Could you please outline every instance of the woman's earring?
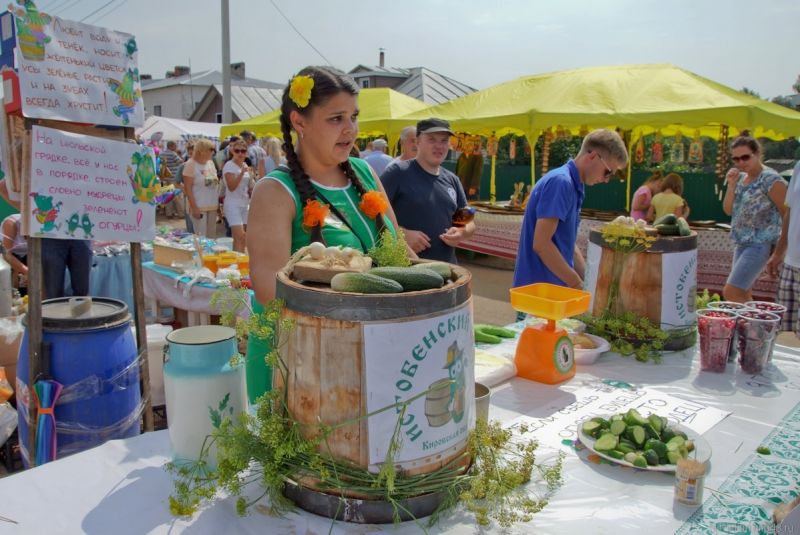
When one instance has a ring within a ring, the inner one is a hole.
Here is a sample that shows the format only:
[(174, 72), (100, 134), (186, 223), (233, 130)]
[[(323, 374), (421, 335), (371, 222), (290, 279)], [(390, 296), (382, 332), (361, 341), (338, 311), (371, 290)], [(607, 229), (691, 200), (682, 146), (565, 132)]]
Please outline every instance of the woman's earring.
[(304, 138), (304, 135), (302, 131), (300, 133), (299, 131), (299, 136), (301, 140)]

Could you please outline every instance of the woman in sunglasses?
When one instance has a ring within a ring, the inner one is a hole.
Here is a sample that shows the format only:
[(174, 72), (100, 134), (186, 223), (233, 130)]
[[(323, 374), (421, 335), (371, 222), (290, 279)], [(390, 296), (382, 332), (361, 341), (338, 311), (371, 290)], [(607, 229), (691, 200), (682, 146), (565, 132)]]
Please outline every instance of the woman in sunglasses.
[(245, 252), (246, 236), (246, 231), (249, 203), (248, 190), (252, 174), (251, 169), (245, 161), (248, 151), (247, 143), (242, 139), (230, 143), (228, 150), (229, 159), (224, 165), (222, 172), (226, 189), (223, 211), (225, 217), (231, 229), (233, 240), (233, 250), (240, 252)]
[(772, 250), (780, 236), (782, 221), (785, 211), (785, 199), (787, 185), (783, 178), (772, 169), (764, 166), (761, 161), (761, 149), (759, 143), (744, 130), (733, 143), (731, 150), (734, 167), (729, 170), (726, 176), (727, 189), (723, 204), (724, 213), (732, 216), (731, 227), (731, 237), (736, 244), (731, 272), (723, 290), (724, 298), (729, 301), (744, 302), (752, 300), (751, 289), (766, 265)]

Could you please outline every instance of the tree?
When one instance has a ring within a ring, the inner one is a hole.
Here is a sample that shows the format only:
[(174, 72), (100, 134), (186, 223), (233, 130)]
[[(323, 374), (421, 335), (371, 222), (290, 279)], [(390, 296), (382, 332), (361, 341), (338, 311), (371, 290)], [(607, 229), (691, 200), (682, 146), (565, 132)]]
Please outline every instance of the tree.
[(800, 93), (800, 75), (798, 75), (797, 79), (793, 85), (794, 86), (792, 86), (795, 92), (796, 93)]
[(747, 95), (753, 96), (759, 98), (761, 98), (760, 94), (754, 90), (751, 89), (747, 87), (744, 87), (739, 91)]

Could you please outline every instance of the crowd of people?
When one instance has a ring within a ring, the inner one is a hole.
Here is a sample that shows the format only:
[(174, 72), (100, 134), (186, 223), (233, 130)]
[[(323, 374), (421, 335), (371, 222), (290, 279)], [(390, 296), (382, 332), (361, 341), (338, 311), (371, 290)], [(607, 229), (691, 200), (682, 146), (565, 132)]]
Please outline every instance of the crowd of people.
[[(164, 207), (165, 217), (185, 219), (187, 231), (211, 238), (217, 237), (218, 222), (222, 222), (235, 250), (250, 253), (252, 282), (257, 304), (274, 298), (275, 274), (296, 250), (312, 241), (352, 247), (365, 253), (377, 243), (383, 231), (405, 234), (409, 256), (455, 262), (455, 248), (474, 233), (476, 224), (454, 225), (453, 217), (476, 193), (475, 184), (464, 185), (463, 179), (442, 166), (450, 150), (450, 137), (455, 135), (446, 120), (430, 118), (401, 130), (398, 157), (390, 157), (386, 139), (373, 139), (362, 152), (355, 149), (358, 135), (358, 87), (349, 76), (331, 67), (308, 67), (300, 71), (285, 88), (280, 109), (281, 139), (270, 137), (259, 140), (253, 132), (244, 131), (223, 141), (218, 148), (211, 140), (199, 139), (187, 144), (185, 154), (178, 154), (176, 142), (169, 141), (159, 155), (161, 180), (184, 191)], [(736, 246), (731, 272), (723, 290), (725, 300), (748, 302), (756, 279), (765, 268), (780, 279), (778, 299), (789, 307), (783, 329), (800, 331), (797, 309), (800, 302), (800, 242), (798, 167), (790, 189), (784, 179), (762, 163), (760, 144), (745, 131), (731, 145), (732, 168), (727, 174), (723, 210), (732, 217), (731, 236)], [(577, 156), (537, 180), (526, 207), (512, 285), (546, 282), (576, 288), (583, 287), (585, 262), (576, 246), (578, 224), (586, 186), (605, 183), (628, 164), (627, 148), (617, 132), (601, 128), (586, 135)], [(683, 195), (683, 177), (656, 171), (632, 196), (631, 217), (653, 223), (668, 214), (688, 218), (690, 209)], [(48, 296), (56, 294), (65, 269), (70, 270), (76, 296), (87, 292), (91, 253), (89, 242), (50, 240), (56, 242), (45, 248), (58, 275), (44, 278)], [(2, 223), (5, 258), (19, 277), (26, 275), (26, 248), (16, 214)]]

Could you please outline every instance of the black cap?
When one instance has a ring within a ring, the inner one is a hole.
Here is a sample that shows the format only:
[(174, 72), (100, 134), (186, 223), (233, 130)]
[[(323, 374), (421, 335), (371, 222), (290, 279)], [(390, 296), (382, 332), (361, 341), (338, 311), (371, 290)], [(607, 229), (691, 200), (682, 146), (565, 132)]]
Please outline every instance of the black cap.
[(418, 122), (416, 126), (416, 131), (417, 135), (441, 132), (445, 132), (451, 135), (455, 135), (453, 131), (450, 128), (449, 122), (445, 120), (436, 118), (429, 118)]

